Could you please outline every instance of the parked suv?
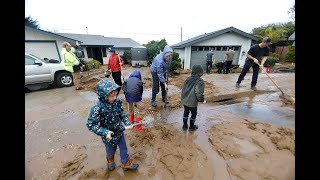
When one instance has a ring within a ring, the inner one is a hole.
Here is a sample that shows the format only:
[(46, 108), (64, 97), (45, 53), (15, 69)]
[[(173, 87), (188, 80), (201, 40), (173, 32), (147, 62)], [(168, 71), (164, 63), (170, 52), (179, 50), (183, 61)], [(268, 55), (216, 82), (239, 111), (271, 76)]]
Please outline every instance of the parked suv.
[(32, 54), (25, 53), (25, 87), (42, 84), (54, 84), (58, 86), (59, 87), (66, 87), (71, 86), (74, 84), (73, 80), (72, 73), (66, 71), (62, 63), (48, 63)]

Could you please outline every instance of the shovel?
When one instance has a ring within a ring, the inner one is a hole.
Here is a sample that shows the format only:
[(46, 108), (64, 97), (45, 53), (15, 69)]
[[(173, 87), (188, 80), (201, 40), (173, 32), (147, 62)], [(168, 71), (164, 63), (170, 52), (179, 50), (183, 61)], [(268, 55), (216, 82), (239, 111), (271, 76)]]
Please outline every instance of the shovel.
[[(276, 83), (271, 77), (264, 69), (263, 67), (262, 70), (266, 75), (267, 75), (277, 88), (281, 91), (282, 95), (281, 97), (289, 101), (293, 104), (295, 103), (295, 99), (292, 97), (284, 93), (283, 91)], [(260, 66), (259, 62), (258, 65)]]
[[(169, 109), (167, 105), (168, 99), (168, 88), (166, 89), (165, 98), (165, 103), (164, 101), (163, 106), (167, 112), (168, 110), (169, 112)], [(168, 87), (168, 72), (165, 72), (166, 76), (166, 81)]]

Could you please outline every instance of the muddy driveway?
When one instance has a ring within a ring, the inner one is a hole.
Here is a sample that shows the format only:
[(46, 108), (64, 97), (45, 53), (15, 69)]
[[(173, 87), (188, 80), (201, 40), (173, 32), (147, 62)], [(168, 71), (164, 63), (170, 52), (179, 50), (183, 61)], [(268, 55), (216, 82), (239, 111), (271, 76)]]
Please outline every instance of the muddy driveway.
[[(144, 83), (144, 106), (138, 110), (147, 118), (152, 118), (154, 123), (142, 131), (128, 130), (126, 135), (130, 158), (141, 164), (138, 172), (125, 172), (121, 169), (118, 150), (115, 157), (116, 169), (112, 172), (106, 171), (105, 149), (99, 137), (88, 131), (85, 125), (87, 116), (90, 108), (97, 100), (94, 90), (95, 83), (101, 78), (102, 74), (83, 78), (82, 83), (87, 89), (75, 92), (74, 87), (43, 90), (25, 94), (25, 145), (26, 179), (188, 179), (289, 179), (294, 179), (295, 165), (295, 138), (294, 134), (295, 126), (295, 109), (293, 105), (279, 98), (280, 93), (265, 74), (260, 74), (257, 87), (258, 91), (250, 91), (250, 82), (252, 74), (248, 73), (240, 89), (235, 89), (235, 82), (239, 74), (206, 74), (202, 77), (206, 82), (205, 97), (209, 102), (198, 106), (198, 116), (196, 122), (200, 128), (194, 132), (185, 132), (181, 130), (183, 109), (180, 103), (180, 89), (184, 80), (191, 74), (187, 71), (182, 71), (180, 75), (169, 78), (169, 95), (170, 107), (168, 112), (160, 108), (150, 108), (151, 86), (151, 76), (148, 68), (136, 68), (141, 71)], [(286, 93), (294, 97), (295, 93), (294, 84), (295, 78), (294, 73), (275, 73), (270, 74)], [(134, 68), (125, 66), (124, 71), (125, 78)], [(123, 100), (123, 93), (118, 96)], [(160, 94), (158, 94), (158, 102), (160, 102)], [(127, 110), (125, 103), (123, 108)]]

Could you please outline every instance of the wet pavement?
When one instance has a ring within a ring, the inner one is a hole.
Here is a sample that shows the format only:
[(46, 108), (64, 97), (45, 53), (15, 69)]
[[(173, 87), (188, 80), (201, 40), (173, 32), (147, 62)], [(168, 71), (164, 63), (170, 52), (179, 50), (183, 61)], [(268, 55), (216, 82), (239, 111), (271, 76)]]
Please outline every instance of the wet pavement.
[[(41, 156), (47, 156), (53, 154), (58, 155), (62, 158), (68, 159), (68, 150), (60, 151), (68, 146), (70, 151), (73, 149), (69, 146), (79, 148), (83, 146), (88, 157), (78, 157), (87, 164), (81, 171), (89, 170), (89, 167), (98, 169), (103, 168), (106, 164), (104, 158), (104, 148), (99, 137), (88, 131), (85, 125), (89, 110), (97, 100), (96, 93), (89, 91), (75, 91), (73, 87), (68, 87), (31, 92), (25, 94), (25, 125), (26, 179), (55, 177), (44, 174), (40, 175), (40, 171), (49, 171), (45, 167), (41, 167)], [(212, 148), (208, 140), (208, 136), (206, 132), (216, 124), (244, 119), (252, 120), (270, 123), (279, 126), (295, 129), (295, 111), (294, 107), (284, 105), (280, 100), (280, 93), (265, 74), (259, 74), (259, 78), (257, 88), (261, 91), (256, 92), (250, 91), (251, 74), (248, 72), (239, 89), (235, 88), (235, 82), (239, 74), (218, 74), (204, 75), (203, 79), (208, 82), (214, 84), (214, 91), (215, 99), (205, 104), (200, 103), (198, 109), (198, 114), (196, 122), (200, 127), (196, 132), (182, 131), (182, 120), (183, 108), (173, 109), (170, 111), (160, 111), (158, 115), (148, 116), (156, 123), (152, 125), (155, 125), (163, 123), (176, 128), (186, 138), (190, 137), (197, 144), (208, 159), (208, 167), (212, 167), (212, 171), (214, 175), (214, 179), (231, 179), (224, 159)], [(294, 97), (295, 96), (294, 81), (294, 73), (279, 74), (270, 74), (277, 82), (284, 91)], [(137, 178), (146, 176), (150, 170), (150, 167), (142, 165), (138, 174), (134, 173)], [(169, 94), (180, 94), (180, 88), (169, 84)], [(120, 168), (112, 178), (118, 178), (128, 177)], [(144, 98), (150, 98), (151, 94), (151, 88), (145, 88), (143, 93)], [(238, 143), (249, 147), (250, 145), (241, 142), (241, 140), (237, 140)], [(154, 173), (153, 178), (161, 177), (161, 174)], [(124, 98), (123, 94), (119, 94), (119, 98)], [(52, 163), (48, 168), (55, 167)], [(223, 97), (221, 102), (218, 97)], [(133, 148), (129, 147), (129, 151)]]

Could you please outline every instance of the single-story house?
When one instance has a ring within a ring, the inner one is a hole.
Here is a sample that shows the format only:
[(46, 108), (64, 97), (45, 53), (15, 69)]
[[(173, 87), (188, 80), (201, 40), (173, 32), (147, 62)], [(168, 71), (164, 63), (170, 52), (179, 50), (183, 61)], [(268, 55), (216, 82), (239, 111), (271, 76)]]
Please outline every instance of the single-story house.
[(193, 65), (198, 64), (202, 65), (205, 70), (206, 66), (206, 55), (210, 48), (214, 48), (214, 52), (215, 62), (219, 62), (223, 60), (225, 53), (230, 45), (235, 51), (234, 59), (232, 64), (237, 65), (243, 66), (246, 58), (246, 54), (250, 47), (254, 44), (258, 43), (259, 38), (233, 27), (229, 27), (224, 29), (208, 33), (203, 34), (181, 42), (171, 46), (175, 52), (179, 53), (179, 57), (184, 69), (192, 69)]
[(108, 53), (109, 48), (113, 47), (121, 56), (125, 50), (130, 50), (134, 47), (139, 47), (142, 45), (129, 38), (105, 37), (101, 35), (78, 34), (62, 33), (54, 33), (26, 26), (25, 27), (25, 52), (38, 56), (40, 58), (45, 59), (43, 58), (53, 59), (61, 61), (61, 57), (60, 52), (61, 51), (63, 42), (67, 41), (73, 46), (80, 43), (80, 47), (76, 50), (83, 52), (83, 56), (85, 61), (93, 60), (94, 59), (98, 61), (103, 64), (107, 64), (109, 59), (110, 53)]
[(80, 34), (61, 33), (57, 33), (60, 35), (74, 39), (78, 39), (78, 40), (82, 41), (80, 48), (83, 52), (84, 58), (85, 61), (94, 60), (92, 59), (97, 60), (101, 63), (103, 64), (107, 64), (110, 54), (108, 51), (111, 47), (115, 49), (118, 54), (123, 55), (125, 50), (129, 50), (130, 51), (132, 47), (141, 46), (140, 44), (130, 38), (107, 37), (105, 37), (100, 35)]
[(295, 46), (295, 32), (291, 35), (290, 36), (288, 39), (289, 41), (293, 41), (292, 47), (293, 46)]
[(64, 41), (68, 41), (73, 46), (77, 44), (77, 43), (81, 43), (81, 41), (71, 38), (60, 35), (46, 31), (39, 29), (34, 28), (27, 26), (25, 26), (25, 52), (28, 53), (32, 54), (40, 58), (45, 59), (43, 58), (53, 59), (61, 61), (61, 57), (60, 52)]

